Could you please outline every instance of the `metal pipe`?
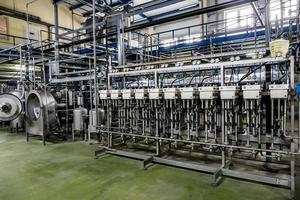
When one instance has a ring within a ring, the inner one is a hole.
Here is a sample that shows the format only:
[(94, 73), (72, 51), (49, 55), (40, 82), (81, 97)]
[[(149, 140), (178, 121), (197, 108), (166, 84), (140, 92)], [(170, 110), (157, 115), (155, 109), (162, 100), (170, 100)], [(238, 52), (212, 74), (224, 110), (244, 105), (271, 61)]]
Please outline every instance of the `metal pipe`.
[(247, 119), (247, 142), (246, 146), (248, 146), (249, 148), (250, 144), (250, 114), (249, 101), (251, 100), (246, 100), (245, 105), (246, 103), (245, 107), (246, 105)]
[(271, 144), (271, 148), (274, 149), (274, 116), (273, 118), (274, 112), (274, 101), (275, 100), (271, 99), (271, 142), (272, 140)]
[(293, 151), (288, 151), (268, 149), (257, 148), (242, 146), (229, 145), (214, 143), (209, 143), (197, 141), (189, 141), (180, 139), (159, 137), (153, 136), (146, 136), (128, 133), (122, 132), (123, 133), (113, 131), (101, 130), (101, 132), (106, 133), (110, 133), (120, 135), (137, 136), (135, 137), (147, 138), (155, 140), (164, 140), (172, 142), (183, 143), (189, 144), (193, 143), (195, 145), (202, 145), (213, 146), (223, 148), (227, 148), (244, 150), (251, 151), (264, 152), (280, 154), (289, 155), (297, 155), (300, 153), (291, 152)]
[(208, 126), (207, 128), (208, 124), (207, 123), (208, 119), (206, 118), (208, 118), (207, 114), (208, 104), (207, 100), (203, 101), (205, 102), (204, 111), (204, 117), (205, 131), (205, 142), (209, 141), (208, 140)]

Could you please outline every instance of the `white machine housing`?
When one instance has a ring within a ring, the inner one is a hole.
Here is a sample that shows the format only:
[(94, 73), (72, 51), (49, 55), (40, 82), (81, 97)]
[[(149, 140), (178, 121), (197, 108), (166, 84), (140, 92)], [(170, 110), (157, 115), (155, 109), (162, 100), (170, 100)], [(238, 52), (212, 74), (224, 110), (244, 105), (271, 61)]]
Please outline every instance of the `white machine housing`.
[(260, 99), (261, 97), (262, 86), (260, 85), (244, 85), (243, 87), (242, 85), (243, 94), (243, 98), (246, 99)]
[(120, 90), (110, 90), (111, 99), (121, 99), (122, 98), (122, 94)]
[(149, 99), (156, 100), (161, 99), (163, 96), (163, 90), (159, 88), (150, 88), (148, 91), (149, 95)]
[(140, 100), (147, 99), (149, 98), (149, 94), (147, 89), (135, 89), (134, 91), (135, 99), (136, 99)]
[(198, 92), (197, 88), (191, 87), (183, 87), (185, 88), (181, 88), (179, 89), (181, 93), (181, 99), (194, 99), (198, 97), (199, 95), (199, 90)]
[(289, 86), (288, 84), (273, 84), (269, 85), (270, 94), (270, 98), (273, 99), (286, 99), (288, 98), (288, 94)]
[(199, 91), (199, 95), (200, 99), (206, 100), (210, 100), (215, 99), (219, 96), (219, 91), (218, 87), (208, 86), (206, 87), (199, 87), (198, 89)]
[(104, 99), (102, 100), (109, 99), (110, 98), (110, 94), (109, 90), (101, 90), (100, 89), (99, 94), (100, 99)]
[(135, 94), (134, 96), (134, 90), (132, 89), (124, 89), (126, 90), (121, 90), (122, 95), (123, 99), (134, 99)]
[(221, 86), (220, 88), (219, 86), (220, 94), (221, 99), (227, 100), (232, 99), (230, 100), (237, 99), (238, 97), (239, 87), (237, 86)]
[(164, 99), (176, 99), (180, 97), (180, 90), (177, 88), (164, 88), (163, 91), (164, 95)]

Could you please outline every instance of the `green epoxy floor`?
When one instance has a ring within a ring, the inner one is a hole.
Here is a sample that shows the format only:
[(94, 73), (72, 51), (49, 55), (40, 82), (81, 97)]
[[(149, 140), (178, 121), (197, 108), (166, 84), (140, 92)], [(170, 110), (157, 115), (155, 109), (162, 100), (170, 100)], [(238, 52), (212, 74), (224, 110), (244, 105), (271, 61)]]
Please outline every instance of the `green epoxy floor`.
[(211, 187), (212, 176), (201, 173), (159, 165), (155, 165), (147, 170), (141, 170), (139, 161), (113, 156), (108, 156), (99, 160), (94, 160), (93, 156), (96, 146), (79, 143), (68, 143), (50, 144), (43, 146), (40, 141), (33, 139), (27, 144), (24, 137), (13, 135), (0, 131), (0, 200), (41, 200), (45, 199), (58, 200), (87, 200), (91, 199), (110, 200), (186, 200), (194, 199), (199, 200), (277, 200), (288, 199), (289, 193), (287, 189), (278, 188), (260, 184), (245, 182), (227, 178), (217, 187)]

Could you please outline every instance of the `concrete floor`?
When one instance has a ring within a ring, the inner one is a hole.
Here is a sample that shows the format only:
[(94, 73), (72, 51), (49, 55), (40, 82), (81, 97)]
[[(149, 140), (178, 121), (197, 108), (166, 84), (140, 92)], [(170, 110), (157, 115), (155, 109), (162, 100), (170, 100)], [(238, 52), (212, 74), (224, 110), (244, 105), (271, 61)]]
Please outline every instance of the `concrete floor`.
[(98, 147), (79, 143), (70, 143), (50, 144), (44, 147), (40, 141), (33, 139), (27, 144), (23, 136), (12, 135), (0, 130), (0, 200), (34, 200), (53, 199), (58, 200), (72, 199), (87, 200), (91, 199), (112, 200), (161, 200), (193, 200), (213, 200), (220, 199), (224, 200), (228, 199), (233, 200), (277, 200), (288, 199), (289, 193), (287, 189), (278, 188), (265, 185), (241, 181), (227, 178), (217, 187), (211, 187), (212, 176), (197, 172), (180, 169), (159, 165), (155, 165), (147, 170), (141, 170), (139, 161), (112, 156), (108, 156), (99, 160), (93, 160), (94, 150)]

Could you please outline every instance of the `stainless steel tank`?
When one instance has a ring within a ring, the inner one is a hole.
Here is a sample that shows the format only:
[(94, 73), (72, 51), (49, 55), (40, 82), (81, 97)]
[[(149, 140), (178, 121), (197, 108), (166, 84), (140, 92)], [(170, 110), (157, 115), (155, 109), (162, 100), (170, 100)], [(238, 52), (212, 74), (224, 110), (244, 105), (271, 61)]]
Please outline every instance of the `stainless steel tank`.
[[(24, 114), (25, 113), (21, 112), (19, 116), (15, 119), (10, 121), (10, 127), (11, 131), (15, 131), (15, 129), (18, 133), (19, 130), (24, 130), (25, 119), (24, 118)], [(10, 93), (18, 97), (22, 103), (22, 110), (23, 110), (24, 97), (25, 95), (22, 91), (18, 90), (16, 90)]]
[[(97, 133), (98, 131), (98, 127), (96, 126), (101, 126), (105, 125), (106, 121), (106, 118), (104, 109), (100, 108), (98, 108), (98, 113), (97, 115), (96, 109), (93, 109), (89, 111), (89, 118), (88, 135), (88, 143), (91, 143), (91, 133)], [(97, 124), (97, 119), (99, 123)], [(98, 116), (98, 119), (97, 117)]]
[[(96, 109), (93, 109), (89, 111), (89, 120), (90, 118), (89, 127), (89, 132), (97, 132), (96, 125), (97, 127), (96, 114)], [(98, 111), (98, 119), (99, 123), (98, 125), (100, 126), (105, 124), (106, 120), (105, 113), (103, 109), (99, 108)]]
[[(98, 117), (99, 125), (104, 124), (106, 120), (104, 109), (98, 108)], [(90, 112), (91, 125), (95, 126), (97, 125), (96, 120), (97, 120), (96, 117), (96, 109), (92, 109)]]
[(85, 125), (84, 121), (86, 120), (88, 112), (86, 108), (80, 107), (73, 110), (73, 131), (83, 131), (85, 127), (83, 126)]
[(50, 92), (41, 91), (33, 90), (28, 95), (26, 99), (26, 130), (27, 134), (36, 135), (41, 135), (43, 136), (49, 133), (50, 133), (50, 129), (56, 125), (56, 105), (57, 105), (56, 101)]

